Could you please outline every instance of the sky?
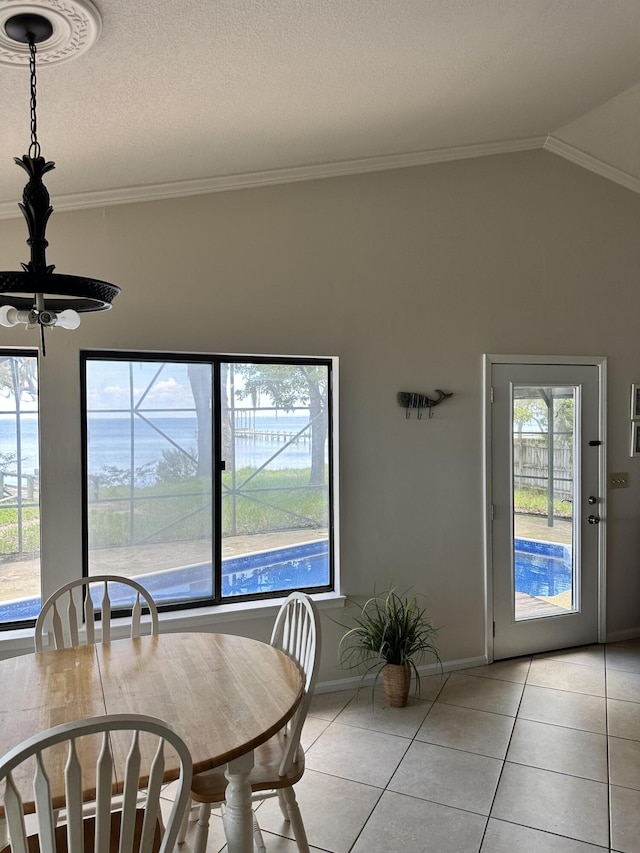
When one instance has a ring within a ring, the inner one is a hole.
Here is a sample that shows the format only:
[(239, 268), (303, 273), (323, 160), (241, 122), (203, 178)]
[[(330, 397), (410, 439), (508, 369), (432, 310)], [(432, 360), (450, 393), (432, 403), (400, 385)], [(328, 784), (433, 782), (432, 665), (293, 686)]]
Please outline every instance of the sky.
[[(146, 361), (132, 362), (117, 360), (92, 359), (86, 362), (87, 376), (87, 407), (90, 412), (120, 411), (129, 412), (132, 403), (144, 410), (161, 410), (165, 416), (184, 414), (184, 410), (194, 411), (194, 400), (188, 373), (188, 362), (150, 362)], [(15, 400), (9, 388), (0, 388), (0, 413), (15, 412)], [(23, 393), (20, 403), (21, 412), (37, 412), (38, 401)], [(234, 407), (252, 409), (252, 400), (248, 397), (243, 400), (236, 399)], [(243, 389), (242, 377), (236, 373), (234, 380), (236, 392)], [(258, 400), (258, 406), (266, 406), (273, 412), (269, 399)], [(202, 368), (211, 378), (212, 368), (202, 363)]]

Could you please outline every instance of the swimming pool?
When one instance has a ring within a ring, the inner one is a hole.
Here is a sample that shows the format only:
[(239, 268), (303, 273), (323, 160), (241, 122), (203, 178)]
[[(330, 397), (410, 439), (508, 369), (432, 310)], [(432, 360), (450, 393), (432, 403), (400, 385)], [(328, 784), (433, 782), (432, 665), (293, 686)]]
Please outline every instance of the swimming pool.
[(572, 588), (573, 579), (572, 552), (571, 546), (542, 541), (515, 538), (515, 590), (534, 596), (553, 596)]
[[(273, 550), (259, 552), (227, 559), (222, 561), (222, 578), (223, 596), (228, 597), (266, 592), (276, 588), (284, 590), (303, 589), (325, 586), (329, 583), (329, 545), (326, 539)], [(211, 562), (206, 562), (135, 576), (137, 580), (147, 588), (156, 602), (160, 604), (166, 601), (187, 601), (211, 596)], [(39, 596), (12, 601), (0, 606), (0, 622), (11, 622), (37, 618), (41, 604)], [(123, 586), (121, 599), (113, 597), (113, 606), (129, 607), (133, 600), (130, 591)], [(94, 603), (99, 606), (97, 595)]]
[[(227, 559), (222, 561), (222, 591), (224, 597), (268, 592), (274, 589), (290, 590), (326, 586), (329, 582), (329, 551), (328, 540), (318, 540), (284, 548), (259, 552)], [(147, 588), (157, 602), (179, 598), (185, 600), (211, 596), (211, 563), (205, 562), (180, 568), (138, 576), (137, 580)]]

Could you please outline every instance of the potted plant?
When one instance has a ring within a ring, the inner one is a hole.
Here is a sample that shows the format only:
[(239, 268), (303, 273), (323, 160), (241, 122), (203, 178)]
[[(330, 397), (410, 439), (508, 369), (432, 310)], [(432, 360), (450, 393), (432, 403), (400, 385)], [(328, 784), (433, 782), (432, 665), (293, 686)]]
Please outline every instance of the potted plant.
[(374, 689), (381, 672), (386, 697), (391, 707), (402, 707), (406, 705), (411, 683), (411, 677), (415, 675), (415, 694), (419, 695), (420, 679), (418, 665), (427, 654), (432, 655), (440, 665), (440, 658), (435, 641), (439, 630), (433, 627), (425, 609), (420, 607), (417, 596), (406, 596), (393, 589), (368, 599), (353, 618), (354, 625), (347, 630), (340, 640), (338, 651), (341, 666), (350, 669), (365, 667), (365, 675), (375, 672)]

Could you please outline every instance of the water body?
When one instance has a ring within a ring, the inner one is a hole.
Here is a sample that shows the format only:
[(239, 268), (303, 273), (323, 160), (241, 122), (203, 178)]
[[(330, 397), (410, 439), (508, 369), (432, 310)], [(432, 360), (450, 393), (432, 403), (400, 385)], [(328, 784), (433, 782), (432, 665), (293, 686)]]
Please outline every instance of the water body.
[[(106, 418), (90, 416), (88, 428), (88, 467), (90, 475), (99, 475), (107, 465), (126, 470), (153, 464), (161, 459), (163, 451), (182, 450), (196, 456), (197, 440), (197, 421), (195, 417), (156, 417), (145, 420), (136, 417), (133, 421), (133, 452), (131, 439), (132, 421), (128, 418)], [(235, 443), (236, 468), (259, 468), (277, 453), (269, 465), (269, 469), (306, 468), (311, 464), (310, 441), (301, 441), (282, 450), (284, 443), (276, 441), (271, 437), (250, 437), (238, 431)], [(31, 417), (23, 417), (21, 421), (21, 455), (24, 473), (32, 473), (38, 466), (37, 421)], [(298, 433), (308, 422), (308, 418), (299, 416), (282, 416), (278, 417), (259, 417), (246, 426), (267, 433)], [(15, 420), (10, 417), (0, 417), (0, 454), (11, 455), (16, 453), (16, 437)]]

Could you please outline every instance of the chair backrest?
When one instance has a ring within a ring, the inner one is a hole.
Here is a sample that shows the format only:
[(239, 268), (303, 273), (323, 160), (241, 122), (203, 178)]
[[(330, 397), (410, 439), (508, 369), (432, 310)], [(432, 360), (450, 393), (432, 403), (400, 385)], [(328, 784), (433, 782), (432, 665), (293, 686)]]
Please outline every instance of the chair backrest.
[[(60, 587), (44, 602), (36, 622), (34, 638), (36, 651), (42, 651), (45, 647), (57, 649), (86, 644), (111, 641), (111, 628), (112, 610), (124, 609), (131, 612), (130, 637), (139, 637), (143, 631), (157, 635), (159, 628), (157, 608), (151, 594), (139, 583), (133, 579), (114, 575), (101, 575), (77, 579)], [(149, 611), (149, 622), (143, 621), (143, 607)], [(96, 622), (97, 612), (101, 618)]]
[(289, 655), (301, 668), (305, 677), (304, 696), (295, 714), (289, 722), (285, 731), (286, 739), (283, 755), (279, 770), (279, 775), (286, 775), (296, 757), (302, 729), (310, 705), (318, 675), (321, 649), (321, 634), (319, 614), (316, 605), (308, 595), (297, 591), (291, 593), (283, 603), (277, 616), (271, 636), (270, 644)]
[[(68, 853), (81, 853), (88, 848), (95, 853), (107, 853), (114, 848), (123, 853), (145, 853), (158, 849), (163, 853), (173, 851), (184, 814), (189, 804), (192, 775), (192, 760), (186, 744), (171, 725), (154, 717), (132, 714), (101, 716), (63, 724), (31, 737), (15, 747), (0, 760), (0, 781), (4, 780), (4, 811), (12, 853), (28, 853), (30, 848), (25, 825), (25, 812), (33, 812), (41, 853), (55, 851), (59, 842)], [(160, 795), (167, 751), (178, 755), (180, 771), (178, 791), (159, 846)], [(87, 821), (83, 808), (86, 798), (96, 803), (90, 826), (95, 827), (86, 848), (83, 844)], [(56, 810), (65, 808), (65, 824), (56, 828)], [(147, 789), (141, 804), (139, 788)]]

